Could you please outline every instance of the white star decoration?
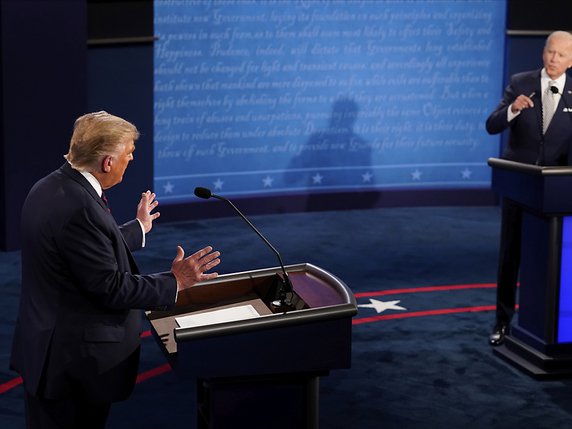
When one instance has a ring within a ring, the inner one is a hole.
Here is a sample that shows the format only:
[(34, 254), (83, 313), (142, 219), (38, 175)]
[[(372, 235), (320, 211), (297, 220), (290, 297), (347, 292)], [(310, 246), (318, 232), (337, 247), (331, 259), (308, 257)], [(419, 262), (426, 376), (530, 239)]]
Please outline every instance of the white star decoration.
[[(462, 180), (472, 180), (473, 171), (467, 167), (459, 171)], [(325, 177), (318, 172), (311, 176), (312, 185), (322, 185)], [(361, 175), (362, 183), (372, 183), (374, 180), (374, 175), (369, 171), (364, 171)], [(417, 168), (410, 172), (412, 182), (413, 181), (421, 181), (424, 173)], [(275, 178), (268, 175), (261, 179), (264, 188), (269, 188), (273, 187)], [(175, 185), (169, 181), (163, 185), (164, 194), (173, 194)], [(212, 182), (215, 190), (222, 190), (224, 183), (219, 176), (216, 181)]]
[(316, 173), (312, 178), (313, 184), (321, 184), (322, 182), (323, 176), (320, 175), (320, 173)]
[(262, 178), (263, 186), (266, 187), (272, 187), (272, 186), (274, 179), (269, 176), (266, 176), (263, 180)]
[(373, 176), (370, 172), (364, 172), (366, 173), (362, 174), (362, 181), (365, 183), (370, 183)]
[(217, 179), (213, 184), (215, 188), (215, 190), (221, 190), (224, 183), (220, 178), (217, 178)]
[(471, 178), (472, 172), (472, 171), (467, 168), (465, 168), (465, 169), (461, 171), (462, 179), (467, 179), (467, 180)]
[(163, 186), (165, 194), (169, 194), (173, 193), (174, 186), (170, 181), (163, 185)]
[(364, 304), (358, 305), (358, 307), (367, 308), (371, 308), (375, 309), (378, 314), (387, 310), (407, 310), (407, 309), (396, 304), (400, 303), (400, 300), (397, 300), (385, 302), (373, 299), (369, 299), (370, 304)]

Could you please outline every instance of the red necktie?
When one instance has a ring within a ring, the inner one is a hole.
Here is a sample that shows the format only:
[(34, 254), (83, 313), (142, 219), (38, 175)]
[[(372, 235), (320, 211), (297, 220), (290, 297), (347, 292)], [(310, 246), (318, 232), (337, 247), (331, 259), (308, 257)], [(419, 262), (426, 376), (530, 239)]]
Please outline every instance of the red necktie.
[(112, 213), (111, 212), (109, 205), (108, 200), (106, 196), (102, 191), (101, 199), (102, 199), (108, 211), (108, 212)]

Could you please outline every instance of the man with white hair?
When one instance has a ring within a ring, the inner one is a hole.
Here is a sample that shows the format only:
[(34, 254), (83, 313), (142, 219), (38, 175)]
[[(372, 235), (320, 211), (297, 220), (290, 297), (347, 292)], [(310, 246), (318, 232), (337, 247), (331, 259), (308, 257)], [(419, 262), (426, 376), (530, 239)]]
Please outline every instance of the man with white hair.
[[(564, 31), (555, 31), (548, 36), (542, 55), (544, 68), (536, 70), (519, 73), (512, 76), (500, 103), (486, 121), (486, 128), (489, 134), (497, 134), (509, 128), (510, 134), (501, 158), (518, 162), (546, 166), (565, 165), (569, 164), (570, 149), (572, 144), (572, 81), (567, 79), (566, 72), (572, 65), (572, 34)], [(501, 232), (497, 285), (496, 323), (489, 339), (490, 345), (499, 346), (510, 331), (510, 325), (515, 311), (517, 282), (519, 273), (522, 219), (522, 208), (510, 199), (503, 198), (502, 205)]]

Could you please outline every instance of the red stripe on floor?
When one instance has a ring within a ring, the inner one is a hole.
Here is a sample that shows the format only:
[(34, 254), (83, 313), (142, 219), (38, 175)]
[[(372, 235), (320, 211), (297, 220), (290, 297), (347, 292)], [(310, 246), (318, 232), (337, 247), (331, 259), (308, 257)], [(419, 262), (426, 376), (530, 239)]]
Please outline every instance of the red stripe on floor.
[(140, 383), (154, 377), (161, 375), (170, 371), (171, 371), (171, 367), (169, 364), (165, 364), (147, 371), (141, 373), (137, 376), (136, 383)]
[[(492, 305), (490, 306), (481, 306), (446, 309), (401, 313), (397, 313), (354, 319), (351, 324), (356, 325), (375, 322), (385, 320), (400, 319), (441, 315), (468, 312), (494, 311), (496, 307)], [(411, 293), (445, 291), (469, 289), (484, 288), (496, 288), (496, 283), (484, 283), (480, 284), (451, 285), (447, 286), (433, 286), (414, 288), (393, 289), (380, 291), (364, 292), (355, 294), (355, 298)], [(136, 382), (140, 383), (154, 377), (171, 371), (170, 364), (165, 364), (153, 369), (140, 373), (137, 378)], [(7, 382), (0, 384), (0, 395), (22, 384), (22, 377), (17, 377)], [(147, 330), (141, 333), (141, 338), (146, 338), (152, 336), (151, 330)]]
[(482, 283), (480, 284), (449, 285), (447, 286), (433, 286), (413, 288), (408, 288), (384, 290), (380, 291), (364, 292), (354, 294), (355, 298), (378, 296), (390, 295), (408, 293), (416, 293), (441, 291), (462, 290), (467, 289), (490, 288), (496, 288), (496, 283)]
[(17, 378), (11, 380), (5, 383), (1, 384), (0, 385), (0, 394), (6, 393), (8, 391), (16, 387), (21, 384), (22, 384), (23, 381), (21, 377), (17, 377)]
[(383, 320), (400, 319), (417, 317), (434, 316), (448, 314), (471, 312), (493, 311), (497, 308), (494, 304), (487, 306), (482, 306), (466, 307), (445, 309), (431, 310), (412, 312), (388, 314), (355, 319), (352, 321), (352, 325), (356, 325), (375, 322)]

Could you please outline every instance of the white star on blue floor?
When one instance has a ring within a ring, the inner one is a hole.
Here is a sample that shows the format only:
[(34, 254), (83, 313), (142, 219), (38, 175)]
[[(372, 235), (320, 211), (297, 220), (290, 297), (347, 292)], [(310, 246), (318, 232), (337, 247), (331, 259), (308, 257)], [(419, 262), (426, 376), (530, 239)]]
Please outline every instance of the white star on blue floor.
[(408, 310), (401, 306), (397, 305), (401, 300), (397, 300), (385, 302), (373, 299), (369, 299), (370, 304), (364, 304), (358, 305), (358, 307), (367, 308), (371, 308), (375, 309), (378, 314), (387, 310)]

